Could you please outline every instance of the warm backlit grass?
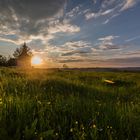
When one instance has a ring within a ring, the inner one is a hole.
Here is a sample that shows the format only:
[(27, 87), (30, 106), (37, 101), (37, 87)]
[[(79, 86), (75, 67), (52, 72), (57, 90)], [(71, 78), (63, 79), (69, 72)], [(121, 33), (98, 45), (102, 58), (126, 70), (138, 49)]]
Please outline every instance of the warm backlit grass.
[(140, 73), (118, 72), (91, 72), (69, 71), (62, 71), (58, 70), (54, 71), (44, 70), (26, 70), (1, 68), (0, 71), (0, 140), (41, 140), (45, 139), (50, 140), (118, 140), (136, 140), (140, 139)]

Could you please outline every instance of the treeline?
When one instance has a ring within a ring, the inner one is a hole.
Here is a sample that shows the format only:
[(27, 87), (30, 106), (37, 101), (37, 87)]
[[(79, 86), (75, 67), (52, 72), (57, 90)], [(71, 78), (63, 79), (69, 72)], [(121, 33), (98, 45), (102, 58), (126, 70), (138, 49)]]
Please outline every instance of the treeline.
[(18, 65), (17, 61), (22, 58), (23, 63), (28, 57), (28, 59), (31, 58), (32, 54), (29, 47), (25, 44), (27, 43), (24, 43), (22, 47), (21, 45), (21, 47), (16, 49), (13, 54), (13, 57), (11, 57), (9, 56), (8, 58), (2, 55), (0, 55), (0, 66), (3, 67), (17, 66)]
[(17, 66), (17, 62), (16, 58), (8, 57), (8, 58), (4, 56), (0, 55), (0, 66), (3, 67), (16, 66)]

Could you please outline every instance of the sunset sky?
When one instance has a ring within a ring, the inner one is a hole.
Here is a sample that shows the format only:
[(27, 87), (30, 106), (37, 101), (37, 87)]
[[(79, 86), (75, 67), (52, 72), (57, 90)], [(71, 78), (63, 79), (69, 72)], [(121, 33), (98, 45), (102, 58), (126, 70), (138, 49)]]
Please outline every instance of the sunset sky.
[(0, 54), (7, 56), (12, 55), (15, 49), (21, 46), (25, 41), (32, 50), (34, 54), (39, 56), (47, 63), (43, 66), (52, 67), (62, 67), (64, 63), (71, 67), (132, 67), (140, 66), (140, 0), (0, 0)]

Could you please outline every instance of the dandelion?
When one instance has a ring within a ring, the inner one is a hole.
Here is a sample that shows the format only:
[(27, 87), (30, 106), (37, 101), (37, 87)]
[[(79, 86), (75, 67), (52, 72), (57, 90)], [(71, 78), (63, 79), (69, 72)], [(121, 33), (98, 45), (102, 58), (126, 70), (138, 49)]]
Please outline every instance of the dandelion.
[(76, 121), (75, 124), (78, 124), (78, 121)]
[(73, 128), (72, 129), (71, 127), (70, 132), (73, 132)]

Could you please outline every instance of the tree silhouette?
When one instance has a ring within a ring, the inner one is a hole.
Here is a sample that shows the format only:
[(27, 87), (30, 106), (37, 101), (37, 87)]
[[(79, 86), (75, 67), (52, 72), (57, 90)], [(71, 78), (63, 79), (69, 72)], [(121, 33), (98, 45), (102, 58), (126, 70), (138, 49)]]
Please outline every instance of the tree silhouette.
[(0, 56), (0, 66), (6, 66), (7, 65), (7, 61), (6, 57), (5, 57), (1, 55)]
[(63, 64), (63, 68), (68, 68), (68, 65), (67, 64)]
[(24, 43), (24, 45), (21, 47), (16, 49), (13, 55), (15, 58), (23, 57), (30, 56), (31, 58), (32, 54), (29, 47), (26, 45), (26, 43)]
[(21, 47), (16, 49), (13, 55), (16, 59), (17, 61), (17, 65), (23, 67), (30, 67), (31, 65), (31, 60), (32, 54), (29, 47), (26, 45), (26, 43), (24, 43), (24, 45)]

